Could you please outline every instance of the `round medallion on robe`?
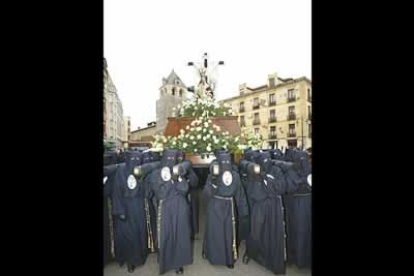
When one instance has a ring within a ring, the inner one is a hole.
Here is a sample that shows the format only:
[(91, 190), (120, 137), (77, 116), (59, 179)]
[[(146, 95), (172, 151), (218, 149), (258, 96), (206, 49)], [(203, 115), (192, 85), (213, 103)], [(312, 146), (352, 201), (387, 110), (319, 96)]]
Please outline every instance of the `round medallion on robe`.
[(225, 171), (222, 176), (222, 180), (225, 185), (228, 186), (232, 184), (233, 179), (232, 175), (230, 171)]
[(163, 169), (162, 167), (161, 173), (161, 177), (163, 180), (164, 181), (170, 181), (171, 179), (171, 175), (170, 168), (168, 167), (164, 167)]
[(312, 186), (312, 181), (311, 180), (312, 178), (310, 173), (307, 178), (307, 181), (310, 186)]
[(134, 176), (132, 175), (130, 175), (127, 180), (127, 184), (129, 189), (133, 189), (136, 188), (137, 184), (137, 182)]

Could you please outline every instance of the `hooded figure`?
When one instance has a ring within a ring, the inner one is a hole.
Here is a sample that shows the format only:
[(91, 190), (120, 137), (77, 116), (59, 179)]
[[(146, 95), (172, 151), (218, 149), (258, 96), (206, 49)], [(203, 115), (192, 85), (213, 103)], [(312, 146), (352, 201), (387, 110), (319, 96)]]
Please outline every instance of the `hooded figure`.
[(154, 162), (151, 157), (151, 153), (149, 152), (143, 152), (142, 155), (143, 164)]
[[(260, 155), (257, 151), (253, 150), (248, 150), (246, 151), (245, 151), (243, 160), (240, 163), (239, 168), (240, 176), (243, 187), (244, 193), (247, 194), (247, 183), (249, 183), (247, 180), (248, 177), (247, 172), (247, 165), (252, 162)], [(239, 237), (239, 242), (248, 238), (249, 234), (250, 224), (250, 220), (249, 215), (239, 219), (238, 229)], [(250, 210), (250, 206), (248, 204), (248, 209)], [(248, 197), (247, 199), (247, 204), (248, 202)], [(250, 211), (249, 212), (250, 215)]]
[(148, 247), (151, 253), (155, 252), (157, 248), (156, 229), (156, 222), (157, 218), (155, 209), (154, 198), (154, 194), (150, 187), (149, 177), (152, 172), (156, 169), (160, 167), (160, 161), (152, 161), (151, 156), (149, 152), (142, 153), (143, 165), (139, 167), (139, 171), (133, 171), (139, 179), (143, 181), (144, 187), (144, 200), (146, 216), (147, 226), (147, 231), (150, 235), (152, 239), (148, 239)]
[(275, 149), (271, 151), (271, 158), (274, 160), (284, 160), (284, 157), (282, 151), (279, 149)]
[(283, 173), (280, 168), (274, 166), (269, 152), (263, 152), (260, 156), (256, 158), (256, 162), (260, 167), (260, 172), (249, 170), (248, 173), (250, 176), (248, 180), (247, 189), (251, 213), (250, 214), (250, 233), (246, 243), (246, 252), (243, 259), (244, 263), (248, 263), (251, 258), (276, 274), (285, 274), (286, 248), (284, 218), (284, 213), (282, 199), (282, 194), (294, 189), (297, 187), (291, 187), (286, 182)]
[[(199, 179), (191, 166), (185, 176), (190, 186), (188, 195), (188, 199), (190, 208), (190, 213), (192, 233), (192, 239), (199, 231), (199, 207), (200, 203), (199, 194), (197, 190), (199, 183)], [(177, 163), (181, 163), (184, 159), (184, 155), (182, 151), (178, 151), (177, 154)]]
[(212, 265), (226, 265), (230, 268), (234, 268), (234, 263), (238, 256), (237, 247), (237, 234), (236, 227), (237, 217), (243, 217), (248, 215), (247, 201), (243, 191), (239, 175), (233, 168), (230, 154), (226, 153), (220, 153), (210, 167), (210, 173), (207, 178), (206, 184), (203, 191), (203, 195), (206, 205), (206, 227), (203, 246), (203, 257), (209, 260)]
[(183, 273), (183, 266), (191, 264), (193, 260), (192, 256), (191, 237), (190, 210), (187, 198), (187, 194), (189, 189), (189, 184), (185, 177), (174, 175), (173, 168), (177, 161), (177, 150), (164, 149), (160, 168), (152, 172), (149, 179), (151, 188), (158, 201), (157, 224), (157, 234), (159, 273), (162, 274), (174, 268), (177, 274)]
[(290, 157), (293, 163), (290, 167), (286, 167), (285, 170), (286, 181), (293, 182), (297, 184), (297, 189), (291, 194), (284, 196), (284, 198), (286, 209), (286, 218), (288, 237), (288, 264), (294, 264), (300, 268), (311, 268), (312, 258), (312, 196), (311, 183), (308, 182), (308, 178), (311, 174), (311, 169), (306, 152), (292, 149)]
[(156, 152), (150, 151), (149, 153), (151, 161), (152, 162), (160, 161), (160, 158), (158, 153)]
[(144, 183), (142, 180), (136, 178), (134, 174), (134, 168), (142, 164), (142, 154), (138, 152), (129, 152), (125, 154), (125, 164), (120, 165), (116, 172), (113, 192), (114, 192), (112, 213), (115, 219), (116, 258), (119, 264), (126, 262), (128, 271), (132, 273), (136, 266), (144, 265), (148, 252), (148, 235), (146, 225), (146, 217), (144, 201), (145, 192)]
[[(156, 218), (155, 207), (153, 206), (156, 206), (155, 201), (154, 195), (149, 185), (149, 174), (153, 171), (149, 171), (145, 181), (146, 187), (146, 194), (145, 198), (147, 199), (150, 211), (151, 226), (152, 225), (156, 226)], [(143, 164), (158, 164), (159, 162), (159, 157), (157, 153), (155, 152), (151, 152), (147, 151), (149, 152), (143, 152)], [(154, 233), (156, 232), (155, 230)]]
[(104, 230), (103, 234), (104, 242), (104, 266), (114, 260), (115, 254), (114, 230), (113, 225), (112, 210), (112, 206), (111, 202), (114, 178), (118, 167), (116, 164), (116, 158), (111, 160), (107, 160), (105, 163), (103, 175), (104, 175), (103, 182), (104, 187), (103, 188), (104, 196), (103, 201), (104, 213), (103, 222)]

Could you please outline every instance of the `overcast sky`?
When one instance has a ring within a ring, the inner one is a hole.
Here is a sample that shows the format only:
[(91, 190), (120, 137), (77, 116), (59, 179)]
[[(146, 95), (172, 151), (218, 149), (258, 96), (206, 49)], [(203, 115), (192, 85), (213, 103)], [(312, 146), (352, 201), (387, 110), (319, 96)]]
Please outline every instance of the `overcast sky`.
[(250, 87), (256, 87), (265, 84), (268, 75), (276, 71), (281, 78), (306, 76), (311, 80), (311, 0), (211, 0), (207, 1), (197, 0), (153, 0), (149, 1), (127, 0), (104, 0), (104, 54), (108, 63), (108, 69), (123, 104), (124, 116), (131, 116), (131, 130), (135, 130), (138, 126), (143, 127), (150, 121), (155, 121), (156, 115), (155, 107), (163, 77), (167, 77), (173, 69), (187, 86), (194, 85), (194, 69), (185, 65), (189, 61), (200, 62), (204, 52), (208, 53), (211, 60), (225, 62), (224, 66), (219, 67), (216, 99), (222, 99), (237, 95), (239, 84), (246, 83)]

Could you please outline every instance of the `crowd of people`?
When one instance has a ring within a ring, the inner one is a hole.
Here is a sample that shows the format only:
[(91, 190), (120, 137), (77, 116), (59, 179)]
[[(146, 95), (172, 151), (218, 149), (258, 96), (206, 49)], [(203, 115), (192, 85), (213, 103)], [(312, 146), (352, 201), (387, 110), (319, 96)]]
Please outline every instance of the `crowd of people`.
[[(193, 264), (192, 239), (198, 230), (200, 204), (195, 195), (196, 188), (201, 188), (206, 217), (202, 251), (202, 257), (212, 265), (222, 265), (232, 269), (236, 260), (240, 259), (247, 265), (251, 259), (277, 274), (285, 274), (287, 265), (295, 265), (300, 268), (311, 268), (311, 160), (311, 152), (297, 149), (277, 150), (246, 150), (243, 159), (237, 167), (234, 163), (232, 155), (223, 150), (215, 152), (216, 158), (209, 166), (207, 179), (198, 177), (190, 161), (185, 160), (185, 155), (180, 151), (166, 148), (161, 155), (154, 152), (129, 151), (116, 154), (106, 154), (104, 158), (104, 248), (105, 265), (114, 259), (121, 266), (126, 264), (128, 271), (133, 272), (136, 267), (144, 264), (149, 253), (158, 253), (159, 274), (175, 269), (176, 274), (184, 274), (184, 267)], [(243, 239), (246, 243), (246, 252), (239, 252), (239, 246)]]

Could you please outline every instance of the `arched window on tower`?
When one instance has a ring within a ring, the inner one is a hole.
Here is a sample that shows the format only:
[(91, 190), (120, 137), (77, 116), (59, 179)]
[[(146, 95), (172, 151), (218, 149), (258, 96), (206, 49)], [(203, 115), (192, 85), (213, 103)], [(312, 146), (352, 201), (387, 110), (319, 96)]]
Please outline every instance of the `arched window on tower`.
[(182, 97), (183, 95), (183, 90), (181, 88), (179, 91), (179, 96)]
[(172, 95), (175, 96), (175, 88), (172, 88)]

